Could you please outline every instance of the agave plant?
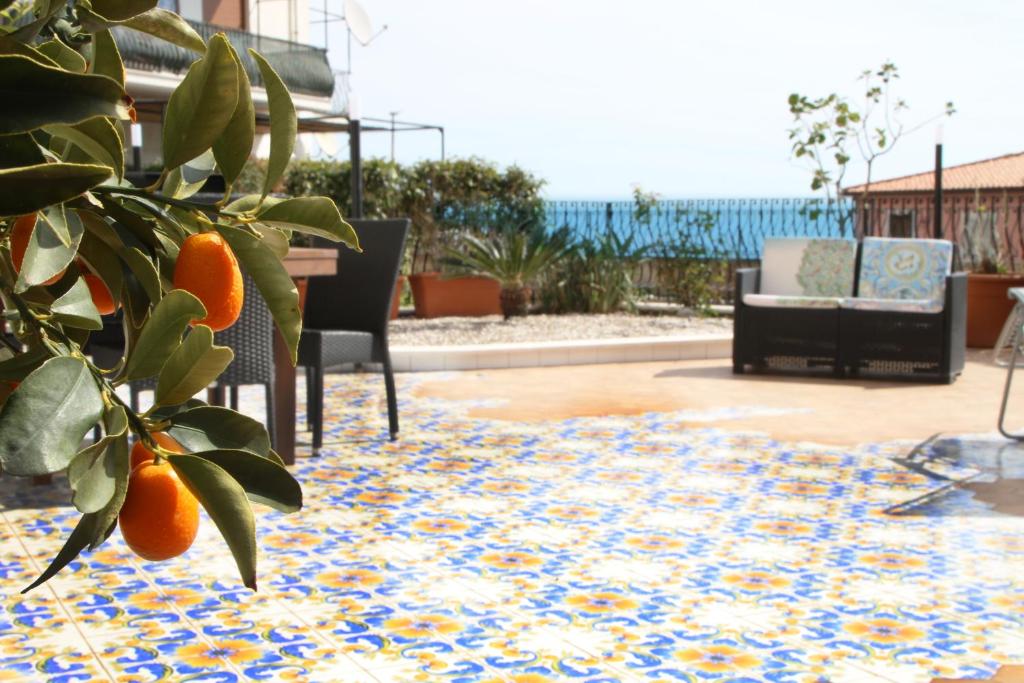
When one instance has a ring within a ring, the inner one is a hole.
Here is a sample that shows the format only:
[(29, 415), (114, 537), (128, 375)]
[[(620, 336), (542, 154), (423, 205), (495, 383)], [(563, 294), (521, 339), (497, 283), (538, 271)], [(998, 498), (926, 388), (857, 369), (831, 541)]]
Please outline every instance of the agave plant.
[(531, 284), (546, 271), (566, 256), (567, 243), (561, 234), (547, 235), (541, 230), (525, 230), (521, 228), (486, 237), (469, 234), (463, 236), (455, 246), (446, 250), (446, 271), (456, 275), (472, 275), (488, 277), (497, 280), (501, 286), (501, 308), (506, 319), (527, 314), (532, 291)]

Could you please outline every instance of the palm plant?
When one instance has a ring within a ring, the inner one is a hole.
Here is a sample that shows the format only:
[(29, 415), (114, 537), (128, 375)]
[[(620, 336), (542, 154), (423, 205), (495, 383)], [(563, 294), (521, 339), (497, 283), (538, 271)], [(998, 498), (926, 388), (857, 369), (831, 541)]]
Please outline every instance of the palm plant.
[(562, 234), (547, 235), (542, 229), (526, 230), (520, 229), (503, 231), (487, 238), (466, 233), (455, 246), (446, 249), (446, 270), (456, 275), (472, 275), (489, 277), (498, 281), (501, 286), (501, 309), (506, 319), (527, 314), (532, 292), (531, 283), (566, 256), (567, 244)]

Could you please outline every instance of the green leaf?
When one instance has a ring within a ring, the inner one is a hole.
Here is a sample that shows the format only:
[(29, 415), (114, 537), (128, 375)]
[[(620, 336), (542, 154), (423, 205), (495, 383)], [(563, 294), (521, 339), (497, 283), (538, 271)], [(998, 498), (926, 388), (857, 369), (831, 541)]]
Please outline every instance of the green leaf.
[(335, 241), (340, 241), (356, 251), (361, 251), (357, 236), (352, 226), (345, 222), (333, 200), (327, 197), (298, 197), (285, 200), (264, 208), (257, 215), (261, 222), (272, 226), (320, 236)]
[(98, 532), (103, 533), (100, 527), (101, 515), (93, 513), (83, 515), (60, 551), (38, 578), (21, 591), (22, 595), (44, 583), (55, 575), (77, 557), (92, 541)]
[(237, 56), (232, 48), (232, 54), (235, 60), (238, 74), (238, 97), (235, 110), (223, 134), (214, 141), (212, 150), (216, 158), (217, 164), (228, 185), (232, 185), (241, 173), (251, 154), (255, 133), (255, 115), (249, 79)]
[(192, 51), (200, 55), (205, 54), (207, 49), (206, 45), (201, 37), (187, 22), (174, 12), (157, 7), (123, 22), (124, 26), (155, 36), (165, 41)]
[(84, 513), (98, 512), (108, 505), (114, 495), (116, 487), (116, 449), (107, 449), (112, 442), (126, 434), (128, 427), (127, 415), (123, 406), (115, 405), (104, 415), (105, 433), (103, 437), (78, 453), (69, 465), (68, 472), (68, 480), (73, 491), (72, 502), (78, 510)]
[(89, 330), (100, 330), (104, 328), (100, 315), (93, 302), (89, 288), (83, 278), (77, 278), (70, 289), (53, 302), (50, 310), (59, 322), (72, 327)]
[(202, 405), (186, 411), (179, 412), (170, 417), (171, 426), (165, 431), (189, 451), (196, 452), (215, 450), (245, 450), (270, 459), (282, 465), (284, 464), (272, 449), (267, 431), (263, 424), (245, 415), (223, 407)]
[(273, 251), (264, 241), (248, 232), (231, 226), (217, 224), (215, 228), (226, 240), (234, 253), (257, 286), (277, 325), (287, 346), (293, 365), (297, 360), (297, 351), (302, 319), (298, 303), (298, 294), (293, 280)]
[(213, 346), (213, 331), (205, 325), (197, 325), (165, 362), (159, 376), (155, 397), (155, 403), (160, 406), (181, 404), (212, 383), (232, 361), (234, 354), (230, 348), (222, 346)]
[(156, 375), (160, 370), (165, 360), (179, 345), (182, 335), (192, 320), (205, 318), (206, 314), (205, 308), (198, 298), (183, 290), (172, 290), (159, 301), (148, 320), (143, 327), (137, 343), (131, 350), (125, 369), (124, 378), (128, 380), (140, 379)]
[[(88, 267), (90, 271), (96, 275), (103, 281), (115, 302), (120, 304), (123, 279), (122, 264), (116, 252), (108, 248), (92, 231), (87, 229), (79, 246), (78, 254)], [(87, 222), (83, 218), (83, 223)]]
[(49, 57), (45, 55), (37, 49), (23, 42), (7, 36), (0, 35), (0, 55), (17, 54), (27, 57), (45, 66), (59, 68), (59, 64)]
[(244, 490), (234, 478), (219, 466), (208, 460), (191, 455), (169, 455), (168, 460), (180, 478), (197, 498), (217, 526), (235, 558), (244, 586), (256, 591), (256, 550), (254, 517)]
[(275, 254), (279, 260), (283, 260), (288, 254), (290, 249), (289, 240), (289, 235), (279, 229), (266, 226), (256, 225), (255, 227), (257, 231), (261, 236), (265, 245)]
[(279, 203), (282, 199), (270, 196), (262, 198), (257, 194), (249, 194), (238, 198), (226, 205), (225, 209), (229, 211), (241, 213), (254, 211), (262, 206), (266, 207)]
[(20, 293), (32, 286), (41, 284), (58, 274), (70, 264), (75, 256), (84, 231), (83, 224), (75, 212), (65, 212), (62, 205), (56, 205), (43, 214), (39, 215), (25, 253), (24, 261), (14, 290)]
[(51, 474), (63, 470), (70, 463), (86, 433), (95, 425), (103, 408), (103, 402), (96, 382), (83, 360), (65, 356), (50, 359), (29, 375), (4, 403), (0, 412), (0, 465), (5, 473), (20, 476)]
[(109, 77), (123, 87), (125, 82), (125, 71), (120, 52), (111, 32), (106, 29), (93, 34), (94, 55), (91, 67), (92, 73)]
[(87, 65), (85, 58), (76, 51), (66, 45), (58, 39), (52, 39), (37, 46), (37, 50), (48, 57), (59, 65), (63, 69), (76, 73), (86, 73)]
[(95, 117), (76, 125), (58, 124), (44, 126), (43, 130), (53, 136), (64, 138), (77, 146), (97, 163), (112, 168), (118, 180), (124, 177), (124, 143), (120, 128), (112, 119), (104, 117)]
[(192, 64), (186, 76), (171, 95), (165, 111), (163, 133), (164, 168), (172, 169), (198, 156), (211, 147), (222, 134), (234, 114), (239, 94), (237, 63), (223, 34), (216, 34), (210, 41), (206, 55)]
[(0, 169), (14, 168), (24, 166), (32, 166), (45, 163), (46, 159), (43, 155), (42, 150), (29, 133), (0, 136)]
[(157, 4), (157, 0), (92, 0), (92, 11), (110, 20), (117, 21), (123, 21), (153, 9)]
[(109, 536), (116, 524), (117, 518), (126, 496), (130, 471), (130, 457), (127, 431), (108, 444), (107, 451), (105, 458), (113, 464), (114, 493), (107, 505), (100, 511), (98, 521), (91, 541), (89, 546), (90, 550), (95, 549)]
[(0, 170), (0, 217), (28, 214), (71, 199), (108, 180), (114, 172), (110, 167), (89, 164), (43, 163), (34, 165)]
[(0, 362), (0, 380), (12, 380), (20, 382), (49, 358), (49, 354), (41, 348), (33, 348)]
[(107, 116), (123, 119), (128, 119), (128, 110), (124, 90), (116, 81), (105, 76), (92, 74), (75, 74), (56, 68), (45, 66), (24, 55), (0, 55), (0, 100), (5, 104), (0, 110), (0, 135), (30, 131), (47, 124), (60, 123), (74, 124), (96, 116)]
[(297, 132), (297, 118), (294, 106), (287, 88), (281, 78), (261, 54), (250, 48), (249, 52), (255, 60), (260, 71), (267, 94), (270, 120), (270, 151), (262, 194), (264, 198), (271, 190), (283, 174), (292, 156)]
[(162, 291), (159, 272), (153, 262), (143, 251), (136, 247), (122, 249), (119, 254), (132, 272), (150, 300), (154, 304), (162, 299)]
[(199, 156), (173, 169), (168, 175), (163, 185), (163, 193), (174, 198), (187, 198), (199, 191), (216, 168), (217, 163), (212, 150), (207, 150)]
[(213, 462), (233, 477), (242, 487), (251, 501), (263, 504), (285, 513), (291, 513), (300, 510), (302, 506), (302, 491), (300, 485), (282, 465), (244, 450), (232, 450), (223, 449), (193, 453), (194, 456)]

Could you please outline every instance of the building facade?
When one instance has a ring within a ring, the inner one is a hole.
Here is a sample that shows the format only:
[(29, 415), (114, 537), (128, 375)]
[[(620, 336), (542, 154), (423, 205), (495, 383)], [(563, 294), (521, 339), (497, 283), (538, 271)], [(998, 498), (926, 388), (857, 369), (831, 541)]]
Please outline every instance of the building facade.
[[(325, 49), (310, 45), (310, 9), (308, 0), (160, 0), (160, 6), (180, 14), (204, 39), (223, 31), (237, 50), (252, 83), (252, 92), (257, 111), (257, 141), (253, 152), (260, 149), (260, 136), (267, 132), (260, 120), (260, 114), (266, 112), (266, 95), (255, 63), (248, 54), (248, 48), (253, 47), (267, 59), (289, 87), (299, 118), (313, 119), (334, 113), (332, 99), (335, 89), (335, 75), (330, 66)], [(161, 126), (163, 111), (171, 94), (196, 58), (194, 53), (140, 32), (118, 27), (113, 30), (126, 67), (126, 88), (135, 101), (140, 120), (136, 132), (142, 135), (131, 144), (141, 147), (141, 165), (144, 169), (161, 163)]]
[(936, 212), (935, 171), (931, 171), (845, 188), (842, 194), (854, 200), (856, 212), (856, 231), (858, 236), (869, 235), (896, 237), (936, 237), (936, 216), (940, 219), (942, 236), (957, 243), (965, 254), (977, 250), (979, 239), (991, 240), (998, 252), (1001, 262), (1015, 265), (1024, 262), (1024, 153), (1015, 153), (990, 159), (944, 168), (942, 175), (941, 213)]

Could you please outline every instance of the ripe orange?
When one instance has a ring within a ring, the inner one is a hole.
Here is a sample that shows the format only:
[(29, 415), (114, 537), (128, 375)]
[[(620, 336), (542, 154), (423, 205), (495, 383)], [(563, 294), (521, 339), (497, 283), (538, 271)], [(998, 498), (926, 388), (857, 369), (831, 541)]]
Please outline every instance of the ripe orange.
[(182, 244), (175, 267), (173, 282), (175, 288), (186, 290), (197, 297), (206, 307), (207, 317), (201, 320), (193, 320), (192, 324), (205, 324), (215, 331), (226, 329), (237, 320), (242, 308), (244, 291), (241, 272), (237, 261), (229, 246), (220, 234), (213, 232), (190, 235)]
[[(135, 442), (131, 451), (130, 458), (130, 469), (133, 471), (140, 463), (148, 461), (153, 461), (155, 457), (154, 453), (147, 447), (143, 441), (139, 440)], [(184, 452), (179, 443), (164, 432), (151, 432), (150, 436), (156, 441), (158, 445), (167, 450), (176, 453), (180, 453)]]
[(166, 560), (182, 554), (190, 547), (196, 537), (199, 521), (199, 506), (196, 498), (181, 481), (169, 463), (165, 460), (158, 464), (151, 462), (143, 463), (130, 474), (126, 498), (119, 514), (119, 524), (123, 538), (131, 550), (144, 559), (152, 561)]
[[(36, 224), (37, 214), (33, 213), (21, 216), (15, 221), (10, 238), (10, 245), (13, 264), (16, 272), (20, 273), (26, 251)], [(41, 284), (50, 286), (60, 280), (64, 273), (63, 270)]]
[(97, 276), (90, 273), (82, 274), (83, 278), (90, 291), (93, 302), (100, 315), (110, 315), (116, 311), (117, 305), (105, 283)]

